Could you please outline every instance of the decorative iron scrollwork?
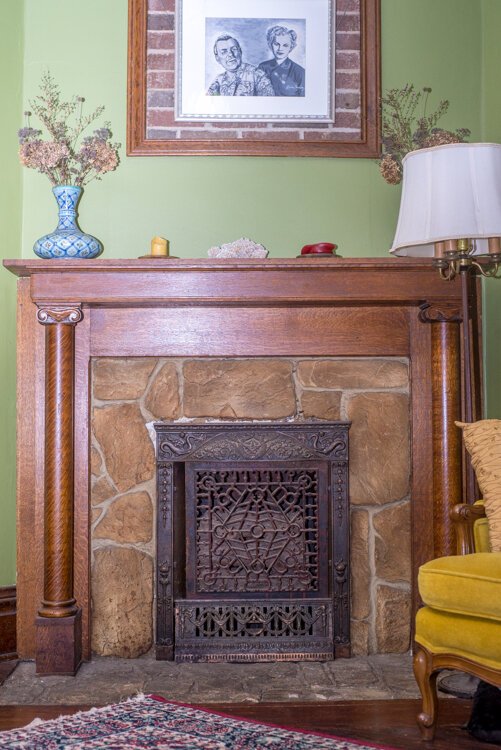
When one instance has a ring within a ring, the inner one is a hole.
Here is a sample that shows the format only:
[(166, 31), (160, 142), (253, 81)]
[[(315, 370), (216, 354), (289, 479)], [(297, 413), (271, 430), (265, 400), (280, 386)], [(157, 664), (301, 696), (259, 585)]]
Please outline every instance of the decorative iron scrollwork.
[(180, 638), (200, 638), (213, 640), (242, 638), (246, 639), (318, 637), (327, 636), (327, 608), (325, 604), (305, 604), (286, 602), (264, 604), (220, 604), (209, 606), (198, 603), (194, 606), (181, 604), (177, 606), (176, 616)]
[(318, 490), (317, 471), (313, 469), (232, 469), (215, 471), (205, 470), (197, 471), (195, 480), (196, 556), (196, 593), (217, 592), (297, 592), (318, 591), (319, 564), (318, 523)]
[(158, 643), (163, 646), (171, 645), (173, 641), (171, 630), (167, 625), (172, 621), (173, 613), (172, 591), (171, 580), (171, 566), (167, 560), (158, 565), (157, 574), (157, 616), (159, 623), (163, 623), (165, 627), (159, 629)]
[(346, 455), (347, 446), (345, 436), (341, 436), (337, 433), (333, 431), (321, 431), (313, 437), (313, 444), (316, 451), (325, 455), (331, 455), (334, 457), (340, 457)]
[(329, 458), (341, 459), (347, 457), (347, 447), (346, 425), (342, 424), (327, 428), (319, 425), (305, 427), (296, 424), (287, 426), (295, 429), (286, 431), (275, 425), (272, 429), (268, 426), (255, 427), (251, 429), (247, 426), (231, 425), (210, 430), (195, 426), (180, 432), (157, 424), (159, 437), (158, 448), (158, 460), (180, 460), (189, 458), (191, 460), (261, 460), (265, 459), (278, 460)]

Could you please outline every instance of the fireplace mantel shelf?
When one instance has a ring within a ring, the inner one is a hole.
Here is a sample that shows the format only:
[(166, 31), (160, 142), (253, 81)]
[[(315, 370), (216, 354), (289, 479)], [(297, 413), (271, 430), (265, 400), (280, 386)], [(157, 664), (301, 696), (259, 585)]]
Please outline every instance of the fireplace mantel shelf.
[(31, 278), (31, 297), (36, 303), (77, 301), (88, 305), (125, 304), (148, 306), (180, 304), (231, 305), (249, 306), (265, 302), (276, 305), (297, 304), (348, 304), (361, 303), (414, 305), (424, 300), (457, 300), (459, 292), (457, 282), (444, 283), (426, 259), (362, 258), (319, 258), (315, 259), (293, 258), (289, 259), (222, 259), (52, 260), (8, 260), (3, 263), (15, 276)]
[(391, 269), (401, 265), (414, 270), (429, 270), (430, 264), (429, 259), (384, 257), (364, 258), (320, 257), (316, 259), (309, 255), (298, 258), (239, 259), (235, 258), (222, 259), (214, 258), (171, 258), (105, 259), (57, 259), (47, 260), (31, 258), (5, 260), (3, 264), (18, 276), (28, 276), (34, 273), (70, 271), (76, 273), (95, 270), (127, 272), (198, 270), (303, 270), (309, 267), (319, 271), (326, 268), (351, 269), (375, 268), (380, 269)]
[(91, 360), (96, 357), (240, 357), (244, 356), (395, 357), (408, 359), (411, 388), (411, 497), (413, 536), (414, 603), (417, 607), (416, 573), (420, 564), (436, 555), (455, 551), (449, 507), (462, 500), (460, 435), (453, 422), (461, 417), (460, 284), (443, 281), (428, 261), (390, 258), (320, 259), (291, 258), (258, 260), (179, 259), (99, 260), (8, 260), (3, 263), (18, 279), (18, 649), (21, 658), (36, 658), (38, 673), (75, 673), (81, 658), (90, 659), (89, 508), (89, 389)]

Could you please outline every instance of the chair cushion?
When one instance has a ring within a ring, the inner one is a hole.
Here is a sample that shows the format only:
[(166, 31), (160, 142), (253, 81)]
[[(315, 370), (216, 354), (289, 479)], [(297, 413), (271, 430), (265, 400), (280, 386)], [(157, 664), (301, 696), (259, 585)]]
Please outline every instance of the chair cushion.
[(490, 542), (492, 551), (501, 552), (501, 420), (493, 419), (487, 419), (468, 424), (456, 422), (458, 426), (463, 428), (463, 437), (466, 448), (470, 454), (472, 463), (485, 504), (485, 509), (489, 525)]
[(419, 592), (425, 604), (435, 609), (469, 616), (486, 618), (501, 621), (501, 553), (486, 552), (467, 555), (450, 556), (434, 559), (420, 567), (418, 577)]
[(490, 540), (488, 520), (486, 518), (476, 519), (473, 528), (475, 550), (478, 552), (487, 552), (492, 551)]
[(426, 606), (417, 611), (416, 622), (415, 640), (433, 654), (449, 654), (456, 655), (497, 670), (501, 670), (501, 624), (497, 621), (439, 611)]

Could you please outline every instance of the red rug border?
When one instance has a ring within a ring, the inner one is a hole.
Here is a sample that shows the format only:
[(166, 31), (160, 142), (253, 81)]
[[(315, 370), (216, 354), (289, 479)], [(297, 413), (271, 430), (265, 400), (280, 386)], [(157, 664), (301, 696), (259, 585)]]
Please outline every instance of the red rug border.
[(377, 750), (400, 750), (392, 746), (378, 744), (368, 740), (364, 741), (338, 736), (323, 732), (306, 730), (300, 728), (266, 722), (230, 714), (226, 714), (220, 711), (216, 711), (206, 707), (195, 704), (183, 703), (178, 701), (167, 699), (162, 696), (155, 694), (148, 694), (145, 696), (161, 702), (182, 707), (191, 708), (224, 718), (233, 719), (252, 724), (259, 725), (312, 736), (317, 736), (340, 741), (346, 741), (351, 743), (360, 747), (370, 745)]

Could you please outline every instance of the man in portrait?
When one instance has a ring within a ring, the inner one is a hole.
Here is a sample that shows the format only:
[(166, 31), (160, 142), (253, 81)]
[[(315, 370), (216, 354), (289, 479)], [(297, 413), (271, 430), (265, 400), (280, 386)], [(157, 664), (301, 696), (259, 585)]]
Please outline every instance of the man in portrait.
[(214, 54), (217, 61), (226, 71), (218, 75), (208, 88), (207, 94), (213, 96), (274, 96), (275, 92), (269, 78), (263, 70), (242, 61), (242, 51), (238, 40), (229, 35), (220, 35), (214, 45)]
[(273, 55), (273, 59), (265, 61), (259, 64), (258, 68), (264, 72), (270, 80), (276, 96), (305, 97), (305, 69), (288, 57), (297, 44), (297, 32), (284, 26), (276, 25), (267, 30), (267, 41)]

